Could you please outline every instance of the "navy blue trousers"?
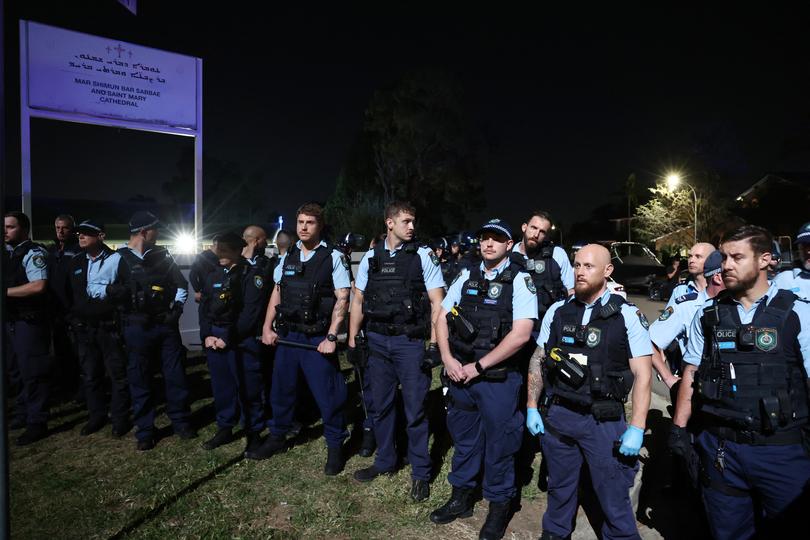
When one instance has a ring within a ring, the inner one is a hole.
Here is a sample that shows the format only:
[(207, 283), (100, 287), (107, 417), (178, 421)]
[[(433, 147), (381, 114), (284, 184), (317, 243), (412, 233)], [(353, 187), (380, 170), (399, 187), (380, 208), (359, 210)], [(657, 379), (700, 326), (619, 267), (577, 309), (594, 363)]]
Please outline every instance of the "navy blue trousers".
[[(231, 346), (224, 350), (206, 350), (207, 359), (213, 392), (217, 426), (221, 429), (232, 428), (241, 420), (246, 432), (260, 432), (263, 428), (262, 375), (260, 353), (261, 344), (251, 335), (235, 347)], [(227, 329), (211, 326), (212, 336), (224, 339), (229, 335)]]
[(105, 395), (105, 370), (111, 381), (111, 397), (109, 407), (110, 416), (114, 424), (125, 424), (128, 420), (130, 401), (130, 391), (127, 376), (127, 361), (122, 349), (119, 334), (110, 327), (88, 326), (83, 325), (74, 327), (88, 411), (91, 419), (106, 419), (108, 406)]
[[(542, 450), (548, 466), (548, 506), (542, 520), (543, 531), (563, 537), (571, 534), (578, 505), (577, 492), (583, 460), (587, 464), (595, 494), (598, 499), (605, 518), (601, 533), (604, 539), (640, 538), (638, 532), (629, 494), (639, 463), (620, 460), (614, 452), (614, 444), (626, 430), (625, 420), (597, 422), (591, 414), (580, 414), (560, 405), (552, 405), (545, 420), (547, 428), (541, 439)], [(555, 430), (559, 435), (550, 433), (548, 426)]]
[[(709, 476), (710, 485), (703, 488), (704, 505), (713, 537), (719, 540), (751, 538), (756, 535), (765, 538), (789, 537), (806, 528), (807, 515), (810, 510), (810, 458), (800, 444), (786, 445), (747, 445), (726, 441), (724, 449), (724, 468), (722, 473), (715, 465), (719, 444), (717, 437), (705, 431), (698, 436), (696, 445), (705, 471)], [(716, 484), (722, 484), (749, 493), (743, 496), (729, 494), (717, 489)], [(781, 537), (778, 531), (789, 534)], [(764, 514), (764, 519), (758, 519), (760, 514)]]
[(396, 433), (396, 402), (397, 388), (400, 384), (408, 439), (408, 458), (411, 465), (413, 479), (429, 480), (431, 475), (431, 463), (429, 453), (429, 433), (425, 405), (431, 381), (431, 376), (420, 368), (424, 355), (424, 340), (405, 336), (386, 336), (369, 331), (368, 336), (370, 351), (367, 378), (373, 396), (374, 428), (377, 447), (375, 466), (378, 470), (391, 471), (396, 467), (397, 454), (395, 445)]
[(518, 398), (523, 378), (516, 372), (509, 372), (506, 381), (493, 381), (477, 378), (468, 385), (451, 383), (448, 392), (449, 399), (447, 417), (447, 425), (454, 444), (451, 473), (447, 477), (453, 487), (472, 489), (476, 487), (478, 478), (483, 468), (483, 495), (489, 502), (502, 503), (510, 501), (516, 495), (515, 474), (515, 456), (521, 445), (524, 421), (524, 416), (518, 409)]
[(50, 336), (50, 328), (47, 322), (31, 322), (19, 320), (6, 322), (4, 328), (5, 334), (4, 345), (10, 385), (20, 390), (16, 398), (13, 415), (15, 418), (24, 419), (28, 425), (45, 424), (48, 418), (48, 403), (50, 391), (49, 387), (51, 363), (49, 354)]
[[(302, 373), (315, 399), (323, 420), (325, 439), (329, 447), (340, 447), (348, 436), (345, 426), (344, 409), (347, 397), (347, 390), (344, 378), (340, 371), (337, 355), (325, 356), (314, 350), (308, 350), (279, 344), (276, 351), (271, 392), (273, 417), (269, 424), (271, 434), (277, 437), (283, 437), (288, 433), (292, 425), (296, 405), (298, 376)], [(317, 346), (325, 336), (309, 336), (295, 332), (291, 332), (283, 339)]]
[(189, 391), (183, 363), (184, 352), (178, 327), (161, 324), (142, 324), (128, 321), (124, 327), (124, 337), (127, 349), (128, 362), (127, 371), (131, 393), (134, 422), (137, 428), (136, 437), (141, 440), (154, 436), (155, 402), (152, 387), (154, 361), (159, 361), (164, 381), (166, 397), (166, 412), (175, 428), (184, 428), (189, 427), (190, 416)]

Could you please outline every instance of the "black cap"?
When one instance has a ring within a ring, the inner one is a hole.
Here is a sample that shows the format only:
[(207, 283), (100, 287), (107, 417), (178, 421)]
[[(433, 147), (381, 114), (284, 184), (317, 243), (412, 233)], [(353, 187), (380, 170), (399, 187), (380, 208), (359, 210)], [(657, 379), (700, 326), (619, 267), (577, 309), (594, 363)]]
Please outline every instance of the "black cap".
[(800, 228), (797, 234), (796, 239), (796, 243), (810, 243), (810, 222), (807, 222)]
[(129, 222), (130, 233), (135, 233), (144, 230), (161, 228), (163, 226), (158, 219), (153, 213), (146, 211), (139, 211), (132, 216)]
[(722, 254), (716, 250), (711, 252), (704, 262), (704, 266), (703, 273), (704, 277), (708, 278), (720, 272), (722, 268)]
[(234, 232), (224, 232), (213, 237), (212, 243), (216, 243), (218, 245), (224, 245), (236, 251), (239, 251), (247, 245), (245, 241), (241, 236)]
[(512, 229), (506, 222), (500, 219), (491, 219), (481, 226), (475, 235), (479, 237), (486, 231), (491, 231), (506, 236), (510, 240), (512, 240)]
[(88, 219), (81, 222), (76, 228), (76, 232), (82, 234), (93, 236), (97, 236), (101, 233), (105, 232), (105, 228), (104, 224), (99, 222), (95, 220)]

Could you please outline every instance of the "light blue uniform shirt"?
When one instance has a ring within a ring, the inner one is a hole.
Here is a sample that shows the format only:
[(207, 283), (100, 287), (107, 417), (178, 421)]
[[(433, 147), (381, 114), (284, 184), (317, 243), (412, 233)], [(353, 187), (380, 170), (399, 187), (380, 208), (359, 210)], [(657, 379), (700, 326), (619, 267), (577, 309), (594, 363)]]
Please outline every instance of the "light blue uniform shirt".
[[(26, 273), (27, 278), (29, 282), (48, 279), (48, 256), (47, 252), (38, 246), (33, 246), (23, 258), (22, 263)], [(23, 245), (31, 240), (25, 240), (16, 247)], [(7, 246), (7, 250), (11, 251), (11, 246)]]
[[(513, 282), (513, 295), (512, 299), (513, 313), (513, 320), (526, 319), (536, 319), (538, 311), (536, 294), (528, 290), (527, 281), (531, 280), (530, 276), (524, 272), (518, 272)], [(469, 269), (463, 269), (451, 285), (441, 307), (448, 312), (461, 301), (463, 284), (469, 279), (470, 273)], [(509, 266), (510, 262), (507, 256), (502, 262), (491, 271), (486, 271), (484, 264), (480, 265), (481, 271), (485, 278), (490, 280), (494, 279)]]
[[(705, 290), (700, 292), (694, 291), (680, 296), (671, 298), (672, 305), (668, 305), (656, 321), (649, 327), (649, 334), (652, 341), (662, 350), (666, 349), (673, 341), (677, 339), (682, 355), (685, 351), (691, 330), (691, 324), (695, 314), (708, 300), (708, 294)], [(695, 299), (687, 299), (690, 294), (696, 295)]]
[[(332, 278), (335, 289), (351, 288), (351, 283), (348, 268), (348, 262), (343, 254), (333, 248), (332, 255)], [(285, 253), (280, 259), (274, 271), (274, 280), (278, 285), (283, 277), (282, 272), (285, 262), (287, 254)], [(326, 248), (327, 244), (322, 240), (319, 245), (305, 256), (303, 252), (300, 252), (300, 259), (302, 263), (310, 260), (318, 249)], [(296, 243), (297, 248), (301, 251), (302, 243), (299, 239)]]
[(791, 291), (804, 300), (810, 300), (810, 271), (799, 269), (794, 269), (781, 272), (774, 278), (774, 282), (779, 289), (785, 289)]
[[(440, 265), (434, 264), (431, 255), (435, 256), (430, 248), (424, 247), (419, 247), (417, 251), (421, 261), (423, 279), (427, 291), (438, 288), (444, 288), (445, 284), (443, 278)], [(368, 283), (369, 260), (374, 254), (374, 250), (369, 250), (360, 261), (357, 274), (355, 281), (355, 287), (362, 292), (364, 292)], [(392, 251), (387, 247), (387, 238), (384, 242), (384, 249), (389, 252), (389, 257), (394, 257), (403, 246), (402, 244)]]
[[(184, 304), (188, 297), (188, 292), (187, 288), (182, 288), (178, 287), (175, 298), (175, 303)], [(128, 246), (124, 246), (128, 249), (138, 257), (143, 260), (145, 256), (151, 249), (147, 250), (142, 254)]]
[(676, 306), (676, 300), (688, 294), (695, 292), (699, 292), (695, 286), (694, 282), (690, 280), (686, 283), (678, 285), (674, 288), (668, 301), (666, 305), (667, 308)]
[[(88, 260), (87, 273), (87, 284), (86, 291), (89, 297), (102, 299), (106, 298), (107, 294), (106, 289), (107, 285), (114, 283), (118, 278), (118, 269), (121, 256), (116, 252), (107, 253), (102, 251), (96, 259), (92, 259), (89, 255), (85, 254)], [(78, 273), (82, 270), (78, 268)]]
[[(810, 303), (799, 299), (793, 304), (793, 311), (798, 315), (801, 327), (798, 337), (799, 346), (803, 359), (806, 372), (810, 374)], [(701, 319), (703, 313), (700, 309), (695, 315), (691, 324), (690, 337), (684, 357), (684, 361), (696, 366), (700, 365), (704, 347), (704, 337)], [(758, 307), (763, 300), (768, 304), (780, 289), (772, 282), (765, 295), (752, 304), (751, 308), (746, 311), (743, 305), (735, 300), (740, 321), (742, 325), (750, 324)], [(713, 301), (709, 299), (702, 307), (710, 307)]]
[[(574, 275), (572, 267), (566, 252), (560, 246), (554, 246), (552, 254), (552, 258), (557, 262), (561, 270), (561, 280), (566, 289), (573, 289), (575, 284), (574, 279)], [(521, 241), (520, 243), (515, 244), (512, 251), (517, 252), (522, 254), (525, 260), (528, 260), (528, 256), (520, 252)]]
[[(652, 355), (652, 344), (647, 330), (642, 323), (639, 314), (639, 310), (634, 304), (624, 303), (621, 307), (621, 312), (625, 325), (631, 358)], [(577, 302), (574, 295), (567, 299), (561, 300), (553, 304), (546, 313), (541, 324), (541, 328), (537, 341), (537, 345), (545, 348), (550, 336), (551, 323), (557, 310), (568, 302)], [(610, 291), (606, 289), (602, 296), (592, 304), (586, 304), (581, 323), (585, 326), (591, 319), (595, 308), (600, 308), (610, 300)]]

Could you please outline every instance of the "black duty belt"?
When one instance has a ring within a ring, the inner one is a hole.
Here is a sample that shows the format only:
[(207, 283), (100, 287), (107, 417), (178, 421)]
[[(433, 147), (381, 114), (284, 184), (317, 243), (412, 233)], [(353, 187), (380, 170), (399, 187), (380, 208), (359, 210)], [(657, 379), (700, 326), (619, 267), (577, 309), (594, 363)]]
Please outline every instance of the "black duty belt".
[(728, 427), (720, 426), (706, 426), (706, 431), (719, 438), (728, 441), (740, 444), (745, 444), (758, 446), (763, 445), (789, 445), (802, 443), (802, 436), (801, 429), (797, 427), (793, 429), (782, 431), (778, 431), (769, 435), (753, 431), (743, 431)]
[(554, 396), (552, 399), (552, 404), (561, 405), (574, 412), (585, 415), (589, 415), (592, 414), (592, 407), (589, 403), (588, 405), (578, 402), (559, 396)]
[(420, 325), (387, 323), (381, 322), (369, 321), (367, 324), (367, 330), (379, 334), (387, 336), (394, 336), (405, 335), (412, 338), (423, 338), (427, 335), (424, 327)]

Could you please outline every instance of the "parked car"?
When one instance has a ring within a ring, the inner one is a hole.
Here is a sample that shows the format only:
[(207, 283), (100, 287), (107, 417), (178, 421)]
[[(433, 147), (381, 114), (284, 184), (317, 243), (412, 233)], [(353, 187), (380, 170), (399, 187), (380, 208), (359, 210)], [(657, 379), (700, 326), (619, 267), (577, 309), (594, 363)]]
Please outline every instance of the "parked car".
[(666, 275), (665, 267), (651, 251), (645, 245), (635, 242), (611, 242), (603, 244), (609, 249), (614, 267), (613, 277), (624, 285), (626, 290), (647, 293), (655, 279)]
[(612, 294), (616, 294), (622, 297), (626, 300), (627, 298), (627, 294), (625, 290), (624, 286), (618, 283), (611, 277), (608, 278), (607, 288)]

